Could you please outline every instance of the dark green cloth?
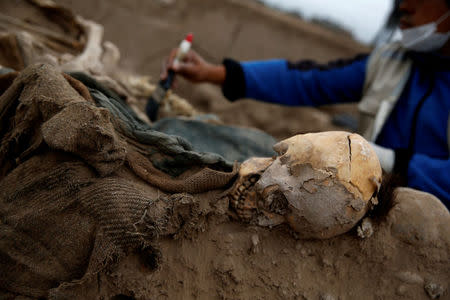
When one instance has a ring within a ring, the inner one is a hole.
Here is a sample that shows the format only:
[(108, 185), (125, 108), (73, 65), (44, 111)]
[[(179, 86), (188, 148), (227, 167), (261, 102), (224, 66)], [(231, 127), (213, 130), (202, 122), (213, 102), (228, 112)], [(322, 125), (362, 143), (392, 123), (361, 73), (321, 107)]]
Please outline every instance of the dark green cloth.
[(156, 167), (174, 176), (180, 174), (194, 165), (206, 165), (217, 169), (230, 170), (235, 161), (241, 162), (251, 157), (270, 157), (276, 154), (271, 147), (277, 142), (273, 137), (261, 131), (254, 129), (212, 124), (199, 120), (192, 120), (177, 118), (170, 118), (162, 119), (150, 125), (140, 120), (135, 113), (118, 95), (106, 88), (89, 76), (83, 73), (76, 72), (68, 74), (79, 80), (88, 87), (91, 95), (99, 106), (106, 108), (116, 117), (120, 119), (122, 128), (127, 136), (149, 146), (153, 154), (150, 159)]
[(191, 144), (194, 151), (217, 153), (229, 161), (237, 161), (241, 162), (251, 157), (270, 157), (276, 154), (271, 147), (277, 142), (273, 137), (261, 131), (254, 129), (229, 126), (223, 125), (211, 124), (198, 120), (190, 120), (175, 118), (165, 118), (154, 123), (153, 129), (167, 134), (181, 136)]

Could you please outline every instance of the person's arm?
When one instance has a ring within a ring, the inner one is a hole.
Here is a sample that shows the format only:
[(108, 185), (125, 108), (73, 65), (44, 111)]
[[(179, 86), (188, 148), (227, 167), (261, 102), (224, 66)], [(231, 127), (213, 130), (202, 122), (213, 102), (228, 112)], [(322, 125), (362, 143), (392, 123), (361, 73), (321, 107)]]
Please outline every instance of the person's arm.
[(445, 204), (447, 208), (450, 208), (450, 159), (437, 159), (421, 154), (414, 154), (409, 161), (407, 165), (407, 170), (404, 170), (407, 177), (409, 187), (428, 192), (436, 196)]
[(292, 64), (285, 60), (276, 60), (245, 62), (240, 63), (226, 58), (223, 63), (226, 70), (226, 77), (223, 87), (224, 95), (232, 101), (242, 98), (252, 98), (268, 102), (286, 105), (301, 105), (316, 106), (335, 103), (355, 102), (360, 100), (364, 84), (367, 56), (360, 56), (353, 60), (343, 61), (325, 66), (316, 64), (311, 61), (306, 61), (296, 64)]
[(399, 174), (406, 180), (409, 187), (433, 194), (437, 197), (450, 209), (450, 159), (440, 159), (432, 158), (426, 155), (420, 154), (409, 154), (407, 150), (403, 149), (392, 149), (384, 147), (371, 143), (372, 146), (379, 159), (381, 167), (385, 172)]
[(356, 102), (360, 100), (364, 83), (367, 59), (367, 55), (358, 56), (354, 59), (331, 62), (327, 65), (319, 65), (309, 60), (298, 63), (292, 64), (285, 60), (276, 60), (245, 62), (241, 63), (230, 59), (225, 59), (222, 64), (215, 65), (206, 61), (194, 51), (190, 51), (177, 66), (173, 66), (173, 62), (177, 49), (173, 49), (163, 69), (161, 79), (166, 78), (168, 69), (172, 69), (178, 74), (193, 82), (208, 82), (222, 86), (225, 97), (232, 101), (242, 98), (252, 98), (268, 102), (290, 105), (305, 105), (316, 106), (335, 103)]

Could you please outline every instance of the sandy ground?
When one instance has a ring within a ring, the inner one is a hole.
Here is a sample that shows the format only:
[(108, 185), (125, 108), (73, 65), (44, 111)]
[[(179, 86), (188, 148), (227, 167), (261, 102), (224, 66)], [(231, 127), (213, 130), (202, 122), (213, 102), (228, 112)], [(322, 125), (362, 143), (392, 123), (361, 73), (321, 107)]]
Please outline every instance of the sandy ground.
[[(102, 296), (106, 299), (294, 299), (322, 300), (355, 299), (432, 299), (439, 294), (441, 299), (448, 299), (448, 262), (449, 230), (443, 228), (449, 221), (448, 214), (439, 217), (439, 204), (427, 202), (430, 199), (420, 199), (426, 206), (416, 203), (409, 191), (405, 191), (403, 200), (408, 208), (398, 206), (383, 223), (374, 222), (374, 235), (366, 239), (357, 238), (356, 230), (329, 240), (300, 240), (287, 226), (279, 226), (271, 229), (256, 227), (230, 221), (228, 217), (216, 209), (214, 213), (208, 213), (197, 218), (194, 225), (190, 223), (173, 236), (161, 238), (157, 244), (162, 256), (156, 271), (151, 271), (140, 255), (130, 255), (119, 263), (113, 272), (100, 275), (90, 282), (66, 292), (74, 297), (82, 295), (87, 299), (96, 299)], [(429, 216), (417, 217), (416, 212), (424, 209), (430, 212)], [(208, 211), (207, 206), (201, 205), (204, 213)], [(444, 236), (436, 236), (433, 232), (439, 232)]]

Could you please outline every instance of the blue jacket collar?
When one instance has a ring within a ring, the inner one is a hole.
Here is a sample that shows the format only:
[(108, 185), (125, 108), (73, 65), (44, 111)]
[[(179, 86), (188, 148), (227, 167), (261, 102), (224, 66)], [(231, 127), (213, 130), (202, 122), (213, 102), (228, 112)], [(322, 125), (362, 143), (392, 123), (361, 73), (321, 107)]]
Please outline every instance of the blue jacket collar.
[(412, 51), (408, 51), (407, 54), (409, 58), (411, 58), (418, 67), (426, 69), (433, 71), (450, 71), (450, 56), (444, 56), (436, 52), (427, 53)]

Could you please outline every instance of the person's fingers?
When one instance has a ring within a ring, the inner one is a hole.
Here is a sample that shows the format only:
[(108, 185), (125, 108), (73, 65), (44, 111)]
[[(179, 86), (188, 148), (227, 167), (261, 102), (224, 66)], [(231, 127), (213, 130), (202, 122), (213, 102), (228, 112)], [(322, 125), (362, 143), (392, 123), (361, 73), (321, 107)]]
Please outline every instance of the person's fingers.
[(170, 68), (173, 64), (173, 62), (177, 54), (178, 50), (178, 48), (173, 48), (175, 49), (172, 49), (168, 58), (168, 68)]
[(187, 65), (194, 65), (197, 63), (193, 59), (192, 53), (188, 52), (187, 54), (183, 56), (182, 60), (175, 64), (176, 63), (172, 63), (170, 69), (174, 70), (176, 73), (185, 72), (185, 69)]
[(169, 69), (173, 69), (173, 62), (176, 56), (176, 54), (178, 50), (178, 48), (174, 48), (176, 49), (172, 49), (169, 55), (166, 59), (162, 61), (161, 71), (160, 74), (160, 78), (161, 80), (165, 80), (167, 78)]
[(178, 87), (178, 80), (176, 76), (175, 76), (172, 83), (172, 89), (177, 89)]
[(181, 62), (171, 68), (177, 73), (183, 76), (188, 75), (189, 75), (188, 72), (189, 68), (188, 67), (190, 64), (191, 63)]
[(183, 59), (183, 62), (197, 62), (198, 60), (196, 56), (196, 53), (192, 50), (191, 50), (187, 53), (186, 54)]
[(167, 60), (163, 60), (161, 63), (160, 79), (163, 80), (165, 80), (167, 78), (168, 74), (167, 64)]
[(190, 62), (186, 63), (183, 62), (178, 64), (176, 72), (184, 77), (189, 80), (194, 82), (198, 82), (203, 80), (203, 72), (204, 74), (202, 67)]
[(199, 82), (205, 79), (205, 70), (208, 65), (204, 59), (194, 51), (190, 50), (186, 55), (184, 55), (183, 59), (176, 64), (173, 63), (177, 55), (178, 48), (174, 48), (171, 52), (168, 58), (163, 62), (160, 75), (160, 79), (163, 80), (167, 78), (169, 70), (172, 70), (189, 80), (195, 82)]

